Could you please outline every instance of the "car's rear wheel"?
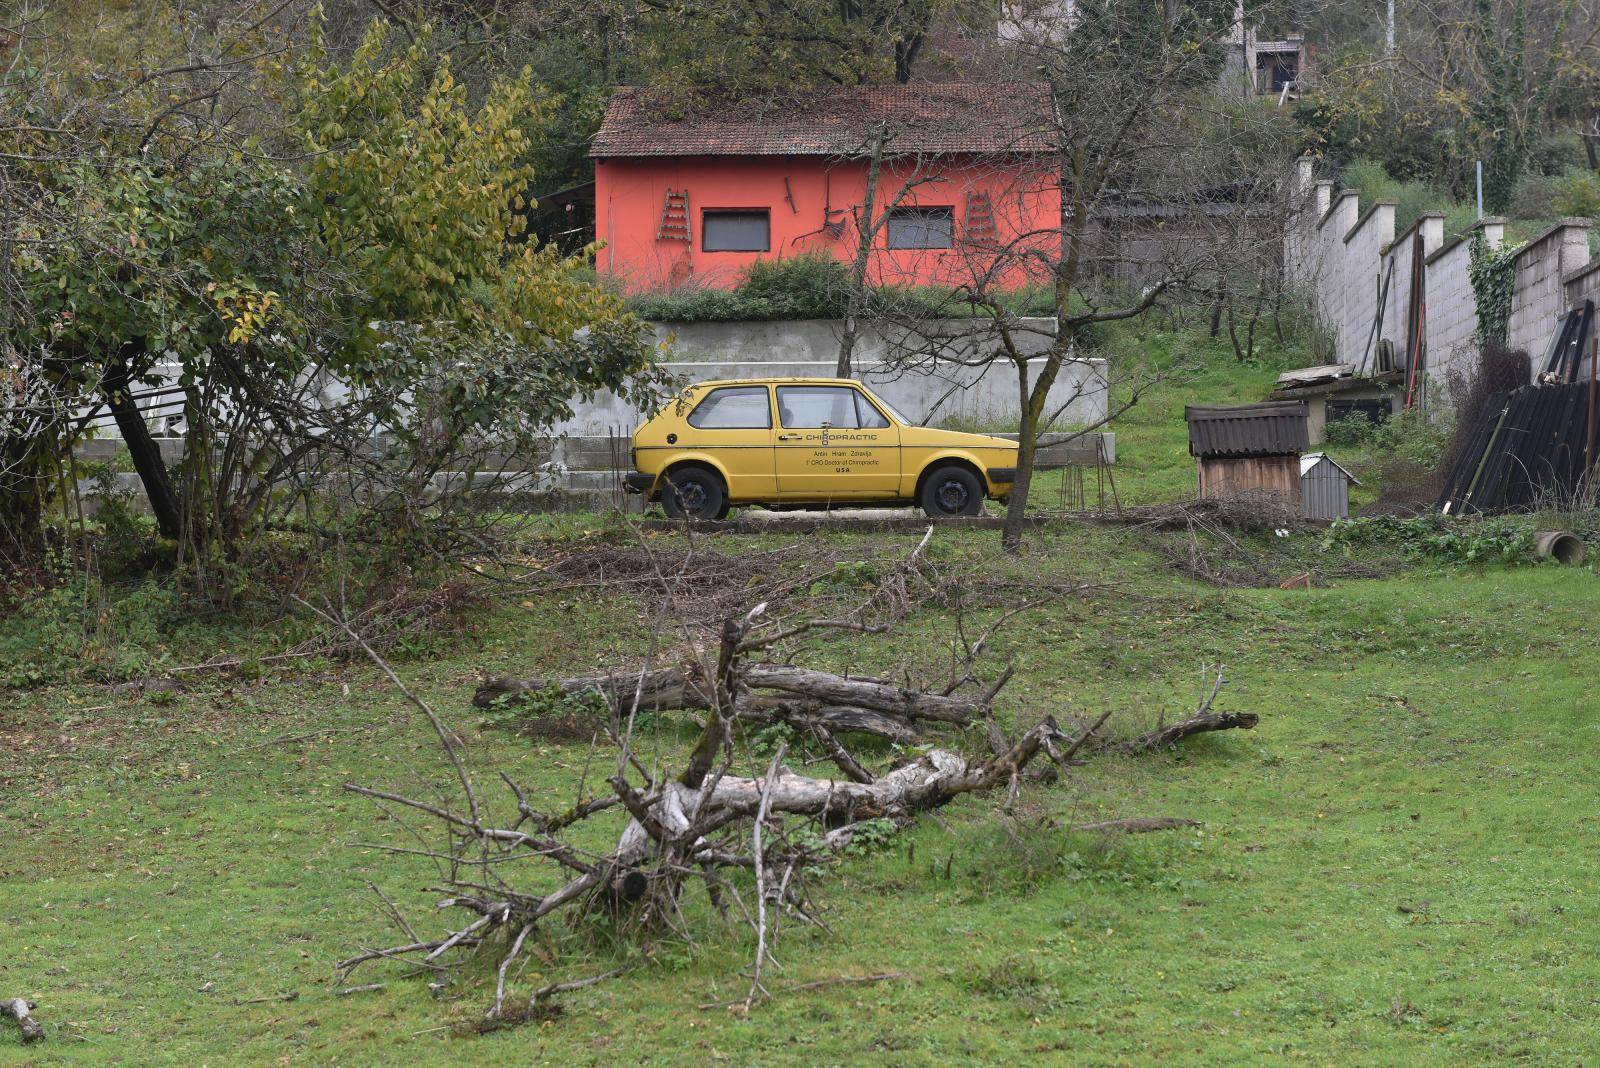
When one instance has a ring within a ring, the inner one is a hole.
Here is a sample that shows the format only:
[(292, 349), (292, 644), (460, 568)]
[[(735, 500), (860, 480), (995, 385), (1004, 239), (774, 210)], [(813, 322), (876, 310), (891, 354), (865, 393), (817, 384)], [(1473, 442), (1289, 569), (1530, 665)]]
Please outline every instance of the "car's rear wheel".
[(979, 515), (982, 509), (984, 490), (977, 477), (967, 468), (953, 465), (939, 468), (930, 473), (924, 481), (920, 497), (920, 503), (926, 515), (932, 518)]
[(726, 513), (726, 493), (720, 478), (712, 472), (702, 468), (686, 468), (670, 473), (662, 492), (662, 505), (668, 516), (677, 519), (713, 520), (722, 518)]

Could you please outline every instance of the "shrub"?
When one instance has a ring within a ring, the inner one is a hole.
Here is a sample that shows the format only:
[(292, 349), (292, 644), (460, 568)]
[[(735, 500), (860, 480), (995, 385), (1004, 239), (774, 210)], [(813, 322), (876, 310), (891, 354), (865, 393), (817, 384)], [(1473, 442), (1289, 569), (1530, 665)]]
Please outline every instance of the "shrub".
[(748, 270), (738, 292), (747, 299), (764, 302), (777, 313), (774, 317), (798, 319), (837, 318), (845, 314), (850, 281), (845, 264), (826, 253), (811, 253), (789, 259), (756, 261)]
[(631, 310), (644, 319), (680, 322), (836, 318), (844, 315), (849, 282), (844, 263), (820, 252), (784, 259), (762, 260), (752, 264), (738, 286), (728, 290), (686, 285), (669, 291), (639, 296), (630, 301)]
[(1573, 171), (1556, 180), (1551, 197), (1551, 204), (1557, 214), (1564, 216), (1594, 217), (1600, 214), (1600, 174), (1584, 171)]
[[(851, 281), (846, 264), (826, 253), (815, 252), (787, 258), (755, 261), (747, 270), (738, 285), (728, 290), (686, 284), (671, 290), (634, 296), (628, 303), (631, 311), (642, 319), (671, 322), (712, 322), (842, 318), (846, 313)], [(876, 287), (867, 295), (872, 312), (894, 318), (964, 319), (979, 312), (956, 292), (934, 287)], [(1001, 306), (1015, 315), (1054, 315), (1054, 295), (1048, 287), (1034, 286), (998, 295)]]
[(117, 596), (80, 571), (61, 584), (20, 605), (0, 628), (0, 686), (23, 687), (81, 677), (101, 681), (115, 681), (149, 674), (167, 660), (166, 640), (180, 617), (177, 592), (170, 586), (147, 581)]
[(1362, 211), (1370, 207), (1373, 201), (1380, 198), (1395, 198), (1398, 202), (1395, 211), (1395, 226), (1397, 235), (1413, 225), (1425, 210), (1450, 211), (1454, 206), (1447, 191), (1432, 182), (1421, 180), (1399, 180), (1392, 177), (1382, 163), (1368, 159), (1358, 159), (1351, 162), (1344, 171), (1343, 180), (1346, 187), (1360, 190)]
[(1370, 450), (1392, 460), (1402, 460), (1431, 471), (1440, 468), (1454, 428), (1453, 420), (1447, 419), (1428, 420), (1418, 409), (1408, 409), (1381, 423), (1374, 423), (1363, 417), (1350, 417), (1330, 422), (1326, 430), (1326, 442), (1332, 446)]

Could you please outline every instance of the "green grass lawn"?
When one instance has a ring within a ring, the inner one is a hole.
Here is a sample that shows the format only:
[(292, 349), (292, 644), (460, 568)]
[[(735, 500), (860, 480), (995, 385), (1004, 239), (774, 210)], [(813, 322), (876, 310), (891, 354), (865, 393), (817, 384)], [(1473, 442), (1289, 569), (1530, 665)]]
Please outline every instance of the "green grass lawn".
[[(940, 536), (941, 561), (1010, 583), (1078, 576), (1121, 584), (1111, 593), (1042, 608), (1001, 633), (994, 664), (1015, 655), (1019, 672), (1002, 705), (1018, 721), (1111, 709), (1126, 734), (1191, 708), (1218, 657), (1230, 665), (1222, 705), (1261, 713), (1259, 729), (1192, 740), (1179, 754), (1096, 760), (1059, 785), (1025, 790), (1020, 822), (1007, 831), (991, 798), (966, 798), (871, 855), (844, 859), (818, 891), (828, 932), (789, 930), (779, 948), (778, 996), (747, 1016), (704, 1006), (743, 997), (751, 935), (700, 912), (696, 946), (664, 945), (649, 968), (564, 999), (564, 1017), (480, 1036), (466, 1033), (493, 991), (488, 961), (472, 962), (439, 998), (397, 966), (373, 965), (353, 980), (388, 984), (378, 992), (336, 996), (330, 964), (353, 948), (393, 938), (364, 883), (377, 881), (426, 924), (428, 868), (370, 847), (411, 842), (403, 828), (339, 788), (347, 779), (448, 797), (449, 775), (426, 728), (378, 674), (361, 665), (315, 664), (279, 675), (195, 679), (168, 695), (77, 685), (6, 692), (0, 718), (1, 996), (34, 996), (50, 1039), (24, 1050), (10, 1024), (0, 1025), (0, 1063), (596, 1064), (703, 1061), (760, 1064), (1015, 1062), (1228, 1064), (1291, 1060), (1345, 1064), (1578, 1063), (1592, 1058), (1600, 975), (1590, 936), (1600, 919), (1595, 867), (1597, 581), (1591, 570), (1394, 568), (1393, 576), (1308, 590), (1201, 588), (1164, 570), (1152, 536), (1075, 527), (1039, 536), (1022, 559), (994, 561), (992, 538), (973, 531)], [(572, 799), (587, 749), (488, 729), (466, 703), (479, 672), (576, 670), (638, 655), (651, 627), (638, 600), (585, 594), (512, 603), (445, 656), (402, 662), (400, 672), (466, 735), (479, 781), (501, 768), (542, 793)], [(937, 664), (950, 620), (927, 611), (899, 639), (817, 645), (817, 662), (889, 663), (900, 649)], [(616, 958), (601, 932), (587, 931), (587, 965), (575, 935), (562, 936), (515, 981), (516, 990), (587, 973)], [(1202, 828), (1112, 841), (1065, 832), (1063, 824), (1111, 814), (1193, 816)], [(837, 535), (841, 559), (882, 560), (905, 551), (904, 536)], [(1284, 570), (1321, 562), (1315, 537), (1299, 537)], [(664, 725), (652, 743), (670, 760), (691, 736)], [(769, 548), (783, 537), (715, 538), (716, 549)], [(895, 980), (786, 990), (797, 984), (879, 973)]]

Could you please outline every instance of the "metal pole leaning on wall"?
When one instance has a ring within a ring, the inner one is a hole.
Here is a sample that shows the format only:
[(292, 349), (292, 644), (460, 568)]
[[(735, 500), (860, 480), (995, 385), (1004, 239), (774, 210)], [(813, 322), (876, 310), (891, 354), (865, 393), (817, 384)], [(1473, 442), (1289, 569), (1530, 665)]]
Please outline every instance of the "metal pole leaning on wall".
[(1581, 483), (1586, 483), (1593, 468), (1596, 424), (1597, 363), (1600, 363), (1600, 334), (1592, 340), (1591, 363), (1588, 395), (1587, 426), (1587, 436), (1585, 454), (1585, 469)]

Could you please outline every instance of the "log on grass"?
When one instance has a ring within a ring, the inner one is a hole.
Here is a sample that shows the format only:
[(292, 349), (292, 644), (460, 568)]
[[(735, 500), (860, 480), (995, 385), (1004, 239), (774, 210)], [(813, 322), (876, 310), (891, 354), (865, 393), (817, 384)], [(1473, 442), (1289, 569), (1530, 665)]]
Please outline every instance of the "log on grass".
[(743, 693), (736, 700), (736, 718), (747, 725), (764, 725), (784, 721), (799, 730), (806, 731), (818, 726), (832, 732), (870, 734), (903, 744), (917, 742), (921, 736), (914, 723), (908, 719), (874, 709), (850, 705), (831, 705), (811, 700), (775, 694)]
[(1144, 752), (1172, 745), (1183, 739), (1197, 734), (1232, 729), (1252, 729), (1259, 723), (1259, 715), (1247, 712), (1216, 712), (1206, 711), (1165, 727), (1148, 732), (1131, 741), (1124, 744), (1123, 748), (1130, 753)]
[(32, 1009), (36, 1007), (35, 1003), (23, 998), (13, 998), (11, 999), (0, 999), (0, 1016), (8, 1016), (14, 1018), (20, 1028), (23, 1042), (29, 1043), (45, 1039), (45, 1030), (31, 1015)]
[(518, 700), (555, 689), (566, 695), (576, 695), (593, 691), (599, 692), (610, 704), (626, 713), (636, 708), (641, 711), (667, 711), (710, 707), (711, 691), (700, 672), (690, 668), (676, 666), (659, 669), (562, 678), (534, 678), (492, 677), (481, 683), (475, 692), (472, 703), (478, 707), (490, 707), (497, 703)]
[(742, 678), (746, 685), (760, 689), (772, 689), (806, 696), (831, 705), (863, 707), (897, 715), (913, 721), (921, 719), (960, 725), (966, 725), (982, 715), (982, 705), (975, 700), (914, 690), (873, 679), (849, 678), (811, 669), (781, 664), (752, 664), (745, 667)]
[[(801, 776), (782, 766), (771, 779), (724, 775), (714, 780), (709, 797), (702, 790), (676, 781), (664, 783), (661, 797), (648, 807), (653, 825), (670, 837), (679, 837), (689, 830), (688, 813), (699, 812), (702, 821), (719, 822), (722, 817), (753, 817), (767, 795), (767, 812), (830, 818), (847, 816), (853, 820), (905, 816), (942, 805), (963, 794), (987, 791), (1002, 781), (1009, 781), (1039, 752), (1047, 740), (1061, 737), (1054, 720), (1047, 718), (1019, 738), (1006, 752), (977, 764), (950, 750), (934, 749), (868, 783)], [(623, 834), (614, 858), (624, 866), (642, 859), (650, 841), (647, 831), (636, 819)]]
[[(919, 691), (872, 679), (849, 678), (825, 672), (779, 664), (753, 664), (742, 667), (739, 677), (746, 690), (739, 698), (737, 717), (750, 722), (772, 722), (781, 718), (803, 729), (815, 721), (832, 730), (874, 734), (901, 742), (915, 741), (918, 720), (964, 727), (982, 715), (982, 704), (972, 699)], [(553, 690), (572, 695), (596, 691), (621, 712), (708, 709), (713, 703), (713, 690), (698, 669), (681, 667), (553, 679), (489, 678), (478, 687), (472, 703), (480, 708)]]

